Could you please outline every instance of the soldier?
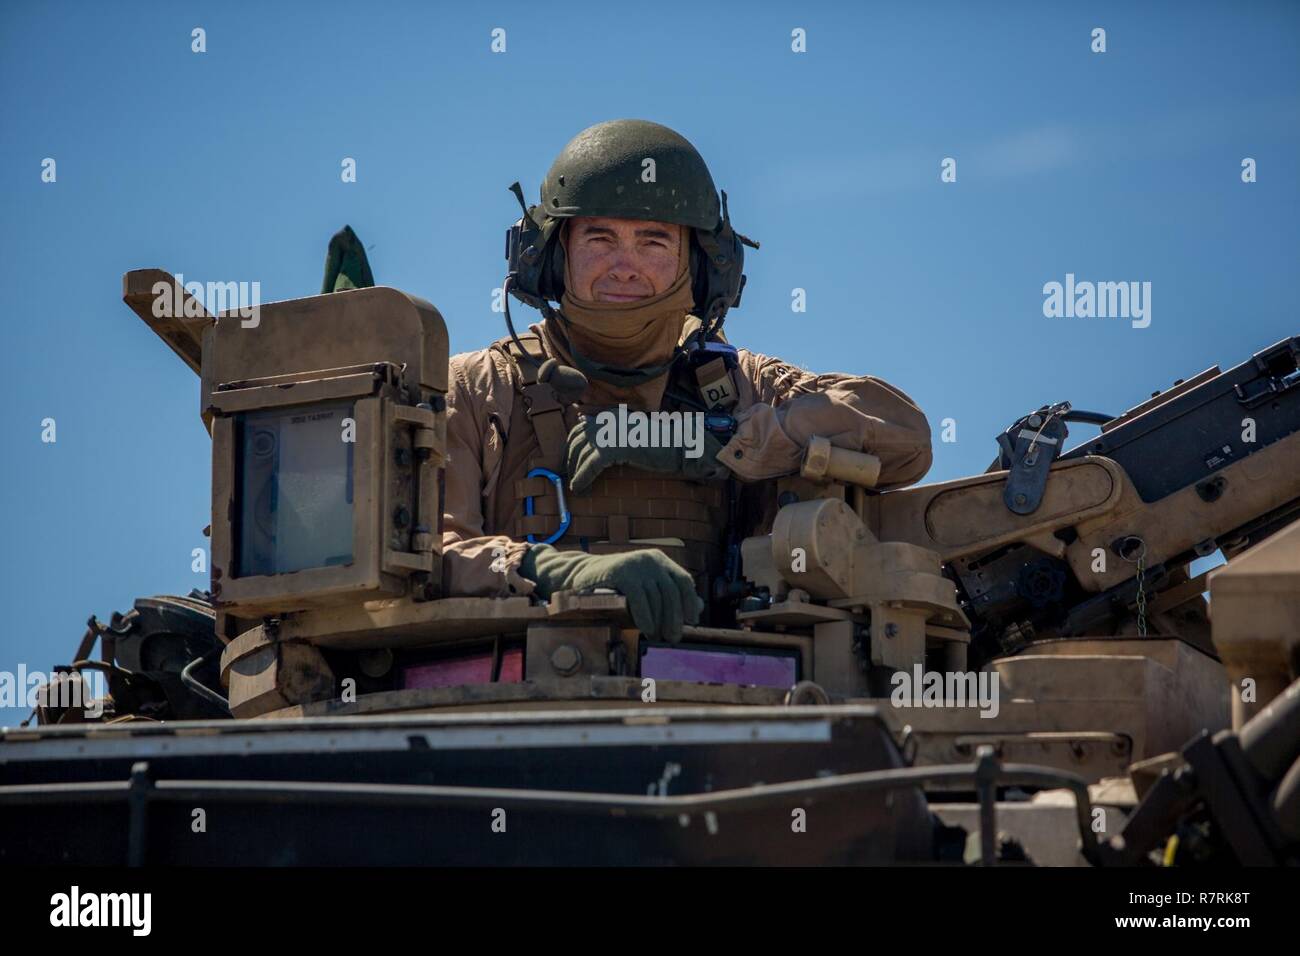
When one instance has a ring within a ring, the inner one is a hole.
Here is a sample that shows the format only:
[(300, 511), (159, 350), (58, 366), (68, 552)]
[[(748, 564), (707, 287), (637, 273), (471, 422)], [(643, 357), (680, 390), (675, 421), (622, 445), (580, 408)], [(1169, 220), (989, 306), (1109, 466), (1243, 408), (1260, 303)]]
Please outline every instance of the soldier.
[[(696, 623), (710, 598), (712, 623), (721, 623), (738, 577), (739, 541), (774, 513), (774, 478), (797, 472), (809, 438), (822, 435), (838, 446), (880, 457), (882, 487), (916, 482), (931, 465), (930, 428), (920, 409), (902, 392), (875, 377), (809, 373), (773, 358), (729, 346), (721, 334), (722, 318), (741, 296), (743, 245), (757, 246), (734, 231), (703, 159), (688, 141), (664, 125), (619, 119), (581, 131), (559, 154), (542, 184), (540, 205), (528, 208), (510, 235), (508, 293), (542, 310), (543, 320), (518, 336), (505, 309), (511, 335), (482, 350), (451, 358), (444, 527), (444, 592), (453, 595), (549, 595), (570, 588), (608, 587), (625, 594), (635, 626), (648, 637), (678, 641), (684, 623)], [(597, 412), (621, 405), (634, 412), (706, 413), (703, 448), (641, 447), (601, 440)]]

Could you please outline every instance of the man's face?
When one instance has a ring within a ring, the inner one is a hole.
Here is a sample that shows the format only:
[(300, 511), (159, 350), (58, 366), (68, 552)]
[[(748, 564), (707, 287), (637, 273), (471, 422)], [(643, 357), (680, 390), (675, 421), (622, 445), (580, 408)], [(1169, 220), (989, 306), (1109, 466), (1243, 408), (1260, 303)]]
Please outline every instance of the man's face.
[(570, 221), (566, 245), (573, 296), (584, 301), (628, 302), (656, 295), (668, 289), (677, 278), (679, 253), (684, 231), (680, 225), (652, 221), (594, 217), (577, 217)]

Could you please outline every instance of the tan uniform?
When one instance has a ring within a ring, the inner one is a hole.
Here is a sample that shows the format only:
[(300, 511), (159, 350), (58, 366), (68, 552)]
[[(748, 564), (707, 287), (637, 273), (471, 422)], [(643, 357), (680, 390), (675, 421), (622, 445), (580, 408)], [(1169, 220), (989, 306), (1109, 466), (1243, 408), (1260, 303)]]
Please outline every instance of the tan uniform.
[[(529, 544), (510, 535), (518, 523), (523, 503), (517, 492), (537, 440), (531, 428), (521, 427), (513, 361), (495, 349), (486, 349), (451, 357), (448, 399), (448, 454), (443, 531), (445, 594), (469, 596), (501, 596), (532, 593), (535, 585), (516, 570)], [(904, 393), (877, 378), (834, 373), (815, 375), (778, 360), (739, 349), (735, 381), (739, 399), (731, 411), (738, 423), (734, 436), (717, 457), (744, 482), (757, 482), (797, 472), (808, 440), (814, 435), (826, 437), (836, 446), (873, 453), (881, 459), (880, 487), (912, 483), (924, 475), (932, 462), (929, 426), (923, 413)]]

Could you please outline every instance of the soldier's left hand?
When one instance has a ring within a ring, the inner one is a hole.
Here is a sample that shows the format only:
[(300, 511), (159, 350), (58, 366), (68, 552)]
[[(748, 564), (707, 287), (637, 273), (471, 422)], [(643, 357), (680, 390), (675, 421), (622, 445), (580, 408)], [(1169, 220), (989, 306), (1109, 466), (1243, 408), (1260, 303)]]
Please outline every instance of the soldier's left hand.
[(716, 457), (722, 446), (718, 439), (706, 430), (701, 430), (703, 437), (702, 455), (688, 458), (684, 447), (631, 447), (616, 445), (604, 445), (596, 440), (599, 430), (595, 416), (583, 418), (569, 433), (567, 451), (567, 470), (571, 490), (579, 494), (589, 489), (599, 475), (608, 468), (623, 465), (663, 474), (677, 474), (692, 480), (707, 480), (725, 478), (729, 471)]

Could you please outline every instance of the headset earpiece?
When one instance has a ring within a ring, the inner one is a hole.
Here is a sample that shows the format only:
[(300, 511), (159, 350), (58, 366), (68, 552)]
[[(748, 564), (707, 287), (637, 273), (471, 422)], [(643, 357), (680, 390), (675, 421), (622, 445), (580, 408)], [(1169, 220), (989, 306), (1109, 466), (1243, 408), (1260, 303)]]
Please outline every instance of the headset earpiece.
[(565, 286), (566, 258), (565, 245), (560, 241), (559, 230), (564, 227), (561, 221), (554, 230), (554, 235), (548, 243), (546, 253), (546, 259), (542, 275), (544, 282), (543, 290), (552, 301), (559, 301), (563, 294)]

